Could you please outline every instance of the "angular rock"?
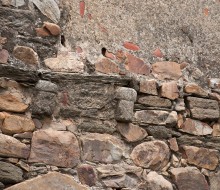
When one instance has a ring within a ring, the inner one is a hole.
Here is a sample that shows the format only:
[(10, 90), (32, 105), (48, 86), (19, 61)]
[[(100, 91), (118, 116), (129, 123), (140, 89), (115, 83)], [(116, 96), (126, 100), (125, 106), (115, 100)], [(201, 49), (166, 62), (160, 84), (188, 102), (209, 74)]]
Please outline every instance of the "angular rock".
[(56, 95), (54, 93), (48, 92), (40, 91), (36, 93), (32, 101), (31, 108), (33, 116), (34, 115), (45, 115), (49, 116), (52, 115), (56, 107)]
[(205, 97), (209, 96), (208, 95), (208, 92), (203, 89), (198, 85), (194, 83), (190, 83), (188, 84), (184, 87), (184, 91), (187, 93), (200, 96)]
[(185, 111), (186, 107), (185, 109), (185, 104), (184, 99), (177, 99), (176, 105), (175, 106), (175, 110), (178, 111)]
[(57, 131), (50, 129), (46, 129), (48, 130), (43, 130), (35, 131), (33, 135), (31, 146), (31, 151), (29, 159), (29, 162), (41, 162), (47, 164), (64, 167), (73, 167), (77, 165), (80, 161), (80, 151), (77, 139), (74, 134), (70, 132), (62, 131)]
[(159, 62), (152, 64), (152, 67), (153, 75), (157, 78), (161, 80), (170, 79), (177, 80), (182, 76), (182, 72), (180, 68), (180, 64), (179, 64), (175, 62)]
[(58, 23), (60, 19), (60, 10), (56, 1), (57, 0), (48, 0), (44, 1), (38, 0), (31, 0), (30, 3), (33, 3), (41, 12), (43, 14), (53, 21), (53, 22)]
[(125, 137), (128, 142), (134, 142), (139, 141), (143, 139), (148, 135), (146, 131), (142, 128), (137, 125), (135, 125), (131, 123), (127, 124), (128, 123), (118, 123), (117, 128), (121, 135)]
[(175, 111), (171, 112), (170, 113), (166, 111), (156, 110), (144, 110), (140, 111), (136, 111), (134, 115), (136, 121), (140, 124), (147, 124), (164, 125), (172, 125), (176, 123), (177, 123), (177, 113)]
[(115, 119), (118, 121), (124, 121), (126, 122), (131, 121), (133, 116), (134, 102), (125, 100), (120, 100), (118, 103), (115, 113)]
[(51, 172), (42, 176), (39, 176), (15, 185), (8, 188), (6, 189), (9, 190), (19, 190), (17, 189), (27, 190), (34, 189), (43, 190), (47, 189), (48, 190), (60, 189), (77, 190), (88, 190), (88, 188), (77, 183), (72, 176), (67, 175), (56, 172)]
[(217, 167), (219, 159), (218, 158), (218, 151), (213, 149), (200, 148), (193, 146), (183, 146), (184, 152), (188, 163), (191, 164), (196, 165), (196, 166), (211, 170), (215, 170), (216, 166)]
[(202, 190), (209, 190), (209, 187), (207, 182), (204, 176), (200, 173), (198, 169), (193, 167), (187, 167), (183, 168), (175, 168), (171, 169), (171, 172), (173, 179), (179, 190), (193, 190), (197, 189)]
[(23, 179), (23, 171), (18, 167), (10, 163), (8, 163), (0, 161), (0, 181), (4, 183), (5, 184), (13, 184), (21, 182)]
[(106, 74), (111, 74), (113, 73), (118, 74), (119, 72), (119, 68), (117, 64), (110, 60), (106, 58), (104, 58), (100, 60), (95, 64), (95, 67), (96, 71)]
[(158, 95), (157, 88), (157, 84), (156, 80), (152, 79), (151, 80), (143, 79), (141, 80), (140, 81), (140, 92), (153, 95)]
[(192, 118), (200, 120), (214, 120), (219, 118), (220, 117), (219, 113), (219, 109), (218, 102), (215, 100), (206, 99), (194, 97), (187, 97), (188, 105), (189, 108), (191, 113)]
[(177, 143), (176, 138), (172, 138), (168, 140), (170, 146), (169, 146), (171, 150), (175, 151), (175, 152), (179, 151), (179, 148)]
[(11, 94), (0, 94), (0, 110), (15, 112), (21, 113), (19, 112), (25, 112), (28, 107), (29, 106), (25, 104), (20, 100), (18, 98)]
[(0, 150), (0, 156), (8, 157), (23, 158), (27, 159), (29, 155), (30, 149), (23, 143), (22, 143), (16, 139), (10, 136), (4, 135), (5, 134), (0, 134), (0, 145), (1, 143)]
[(170, 108), (172, 106), (172, 102), (169, 99), (161, 98), (157, 96), (143, 96), (139, 97), (137, 102), (144, 105), (151, 107), (155, 107)]
[(119, 161), (122, 157), (124, 153), (124, 147), (122, 141), (121, 141), (115, 137), (107, 134), (103, 134), (94, 133), (90, 134), (86, 134), (81, 137), (82, 142), (83, 156), (85, 160), (93, 162), (108, 163), (113, 163), (111, 162)]
[(132, 101), (135, 102), (137, 98), (137, 93), (134, 89), (125, 87), (120, 87), (116, 89), (116, 95), (115, 95), (117, 99), (122, 100)]
[(67, 72), (80, 73), (84, 72), (84, 65), (80, 58), (77, 54), (72, 52), (68, 52), (67, 54), (60, 54), (55, 58), (49, 58), (45, 60), (45, 65), (51, 69), (52, 71), (59, 72)]
[(48, 22), (44, 22), (43, 28), (44, 28), (48, 31), (49, 31), (51, 35), (56, 36), (58, 36), (61, 32), (61, 28), (56, 24)]
[(80, 165), (77, 169), (77, 172), (79, 180), (82, 184), (85, 184), (91, 187), (92, 186), (94, 186), (97, 180), (97, 178), (94, 170), (92, 166), (86, 164), (82, 164), (84, 165)]
[(219, 171), (215, 173), (214, 172), (210, 174), (209, 178), (210, 184), (210, 190), (219, 190), (220, 182), (220, 171)]
[(155, 171), (151, 171), (150, 174), (149, 172), (145, 179), (146, 181), (146, 189), (153, 190), (173, 190), (172, 184), (168, 181), (161, 175), (157, 174)]
[(7, 63), (9, 56), (9, 55), (8, 51), (4, 49), (0, 49), (0, 65), (1, 63), (6, 64)]
[(169, 82), (163, 83), (162, 84), (160, 91), (161, 96), (169, 99), (174, 100), (178, 98), (179, 96), (179, 92), (177, 84), (177, 82), (173, 81)]
[(219, 137), (220, 135), (220, 123), (215, 123), (213, 126), (213, 131), (212, 136), (215, 137)]
[(209, 88), (210, 87), (213, 89), (220, 89), (220, 78), (212, 78), (208, 80), (209, 84)]
[(49, 31), (44, 28), (35, 28), (35, 29), (37, 36), (44, 37), (50, 36), (51, 35)]
[(13, 54), (15, 57), (23, 62), (28, 65), (38, 65), (39, 63), (39, 59), (37, 54), (32, 48), (24, 46), (16, 46), (13, 51)]
[(135, 147), (132, 152), (130, 156), (134, 163), (138, 166), (140, 166), (144, 168), (148, 168), (154, 170), (160, 170), (166, 166), (168, 164), (170, 156), (170, 152), (169, 148), (166, 143), (162, 142), (164, 141), (155, 140), (154, 141), (146, 142), (140, 144)]
[(136, 74), (146, 75), (150, 74), (151, 68), (150, 64), (144, 63), (144, 61), (138, 58), (131, 54), (127, 53), (126, 56), (127, 58), (125, 64), (125, 68), (129, 71)]
[(207, 124), (202, 122), (201, 121), (188, 118), (186, 118), (186, 120), (181, 126), (180, 130), (187, 133), (197, 135), (205, 135), (212, 134), (213, 129)]
[(39, 80), (35, 87), (37, 87), (35, 88), (42, 91), (51, 92), (52, 92), (56, 93), (58, 90), (58, 86), (55, 84), (49, 81), (43, 80)]
[(16, 133), (31, 132), (35, 129), (35, 127), (34, 122), (30, 119), (23, 117), (15, 115), (8, 115), (4, 120), (1, 129), (4, 134), (8, 134), (11, 135)]

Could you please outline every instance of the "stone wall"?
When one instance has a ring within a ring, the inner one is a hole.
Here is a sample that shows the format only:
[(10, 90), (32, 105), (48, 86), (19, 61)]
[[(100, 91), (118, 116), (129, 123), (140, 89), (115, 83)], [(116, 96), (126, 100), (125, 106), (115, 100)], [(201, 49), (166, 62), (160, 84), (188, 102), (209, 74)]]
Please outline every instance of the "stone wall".
[[(220, 145), (220, 86), (218, 46), (215, 40), (219, 38), (217, 20), (219, 22), (217, 1), (206, 3), (201, 1), (198, 5), (188, 1), (177, 1), (157, 2), (139, 1), (126, 3), (122, 1), (103, 2), (47, 0), (43, 1), (33, 0), (0, 0), (0, 7), (0, 172), (0, 189), (16, 190), (41, 189), (141, 190), (218, 190), (220, 185), (219, 155)], [(187, 8), (189, 15), (181, 24), (176, 22), (185, 11), (183, 7)], [(195, 9), (200, 14), (193, 17)], [(149, 30), (158, 37), (150, 36)], [(149, 23), (144, 24), (149, 17)], [(205, 42), (201, 39), (211, 39)], [(147, 11), (151, 9), (152, 15)]]

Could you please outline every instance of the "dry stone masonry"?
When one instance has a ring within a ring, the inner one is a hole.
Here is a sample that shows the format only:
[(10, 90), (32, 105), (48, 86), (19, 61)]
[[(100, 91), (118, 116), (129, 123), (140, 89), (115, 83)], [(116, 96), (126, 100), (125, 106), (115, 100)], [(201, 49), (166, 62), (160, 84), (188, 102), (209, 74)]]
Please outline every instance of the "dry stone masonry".
[(13, 190), (47, 189), (98, 190), (220, 190), (220, 95), (219, 22), (219, 1), (205, 2), (168, 0), (164, 2), (160, 1), (127, 1), (49, 0), (0, 0), (0, 166), (0, 189)]

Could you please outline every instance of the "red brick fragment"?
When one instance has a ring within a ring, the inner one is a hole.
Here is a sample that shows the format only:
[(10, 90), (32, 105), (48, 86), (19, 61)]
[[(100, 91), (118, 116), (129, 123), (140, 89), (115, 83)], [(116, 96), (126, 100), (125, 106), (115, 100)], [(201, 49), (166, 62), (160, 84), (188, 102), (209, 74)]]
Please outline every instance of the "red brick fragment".
[(117, 64), (113, 62), (106, 58), (104, 58), (102, 59), (95, 64), (96, 71), (107, 74), (113, 73), (117, 73), (118, 75), (119, 71), (119, 68)]
[(113, 53), (106, 51), (104, 56), (110, 59), (115, 60), (115, 55)]
[(84, 16), (85, 10), (85, 2), (83, 1), (81, 1), (79, 5), (80, 7), (80, 15), (83, 19)]
[(207, 16), (209, 15), (209, 9), (208, 8), (204, 8), (203, 11), (204, 15)]
[(162, 58), (163, 56), (163, 55), (160, 49), (158, 47), (153, 53), (154, 56), (157, 57)]
[(125, 48), (131, 50), (136, 51), (140, 50), (139, 46), (136, 45), (130, 42), (125, 42), (123, 45)]

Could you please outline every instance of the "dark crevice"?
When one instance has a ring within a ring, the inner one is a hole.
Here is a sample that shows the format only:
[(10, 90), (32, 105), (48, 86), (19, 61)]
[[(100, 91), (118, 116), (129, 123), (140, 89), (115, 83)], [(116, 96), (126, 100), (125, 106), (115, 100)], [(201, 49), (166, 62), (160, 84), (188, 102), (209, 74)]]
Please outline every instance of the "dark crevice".
[(101, 50), (102, 55), (105, 56), (106, 54), (107, 49), (103, 47)]
[(66, 47), (66, 43), (65, 36), (63, 35), (61, 35), (61, 44), (65, 47)]

